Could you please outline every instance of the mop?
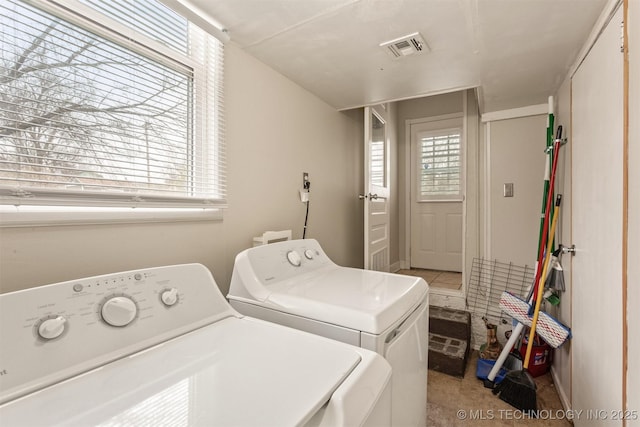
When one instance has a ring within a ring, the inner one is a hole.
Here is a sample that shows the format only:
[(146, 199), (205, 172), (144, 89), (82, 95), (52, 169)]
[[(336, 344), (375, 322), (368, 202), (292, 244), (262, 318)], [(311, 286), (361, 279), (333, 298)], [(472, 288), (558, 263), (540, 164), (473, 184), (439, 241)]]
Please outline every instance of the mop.
[[(493, 389), (495, 379), (503, 365), (509, 369), (518, 370), (517, 361), (513, 361), (510, 352), (516, 343), (525, 326), (530, 327), (532, 322), (531, 315), (532, 299), (527, 302), (512, 293), (505, 291), (501, 296), (499, 305), (502, 310), (518, 322), (493, 367), (484, 381), (484, 387)], [(558, 348), (571, 337), (571, 330), (559, 321), (542, 310), (539, 314), (537, 329), (539, 336), (553, 348)], [(555, 253), (550, 262), (553, 263), (555, 257), (556, 265), (552, 268), (557, 269), (555, 273), (556, 277), (552, 277), (553, 270), (548, 274), (544, 284), (551, 284), (552, 288), (564, 291), (564, 280), (561, 267), (556, 254), (562, 251), (562, 245)]]
[[(503, 366), (510, 370), (518, 370), (523, 367), (518, 365), (517, 356), (512, 355), (511, 351), (523, 331), (525, 326), (530, 327), (532, 323), (532, 319), (529, 314), (531, 304), (523, 300), (509, 292), (505, 291), (502, 295), (499, 304), (501, 309), (518, 322), (490, 372), (484, 381), (485, 388), (493, 388), (495, 385), (495, 379)], [(571, 338), (571, 330), (555, 318), (544, 312), (540, 311), (538, 319), (537, 334), (554, 349), (559, 347)]]
[[(537, 334), (553, 348), (558, 348), (571, 337), (571, 330), (556, 319), (544, 312), (540, 310), (537, 323)], [(531, 327), (532, 322), (532, 318), (528, 315), (531, 305), (525, 301), (508, 292), (504, 292), (501, 297), (500, 302), (500, 308), (522, 325)]]
[[(533, 317), (531, 324), (527, 349), (525, 356), (524, 367), (522, 371), (512, 371), (507, 374), (501, 383), (496, 386), (493, 391), (494, 394), (499, 394), (500, 399), (508, 403), (518, 409), (526, 413), (536, 415), (533, 411), (537, 410), (536, 385), (528, 370), (532, 350), (540, 313), (540, 306), (543, 298), (538, 298), (536, 302)], [(538, 294), (541, 295), (551, 259), (551, 248), (554, 239), (548, 238), (547, 255), (537, 287)], [(557, 196), (550, 235), (554, 235), (560, 208), (562, 195)]]

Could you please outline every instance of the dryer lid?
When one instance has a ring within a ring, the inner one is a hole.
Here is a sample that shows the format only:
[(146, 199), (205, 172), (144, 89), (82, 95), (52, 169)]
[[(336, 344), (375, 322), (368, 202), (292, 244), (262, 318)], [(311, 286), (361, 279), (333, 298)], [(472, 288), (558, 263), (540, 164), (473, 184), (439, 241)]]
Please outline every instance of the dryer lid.
[(362, 350), (323, 338), (253, 319), (231, 317), (172, 340), (31, 394), (0, 406), (0, 419), (7, 425), (223, 425), (245, 426), (266, 425), (303, 425), (328, 402), (334, 392), (362, 361)]
[(405, 317), (427, 297), (428, 289), (427, 283), (422, 278), (395, 274), (330, 265), (291, 279), (272, 284), (268, 287), (269, 295), (265, 301), (257, 304), (292, 314), (377, 335), (381, 334)]

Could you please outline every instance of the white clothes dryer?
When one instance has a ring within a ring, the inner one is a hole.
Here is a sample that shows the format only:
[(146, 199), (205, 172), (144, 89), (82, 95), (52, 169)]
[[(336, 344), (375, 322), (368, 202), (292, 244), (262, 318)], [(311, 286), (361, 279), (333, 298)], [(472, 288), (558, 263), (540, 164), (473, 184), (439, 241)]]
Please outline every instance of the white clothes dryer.
[(280, 242), (248, 249), (237, 255), (227, 298), (232, 306), (241, 313), (334, 339), (377, 352), (389, 362), (392, 368), (392, 426), (397, 427), (426, 425), (428, 354), (428, 284), (421, 278), (338, 266), (330, 260), (315, 239), (305, 239)]
[(198, 263), (124, 272), (59, 283), (0, 295), (0, 421), (5, 426), (207, 426), (390, 426), (390, 366), (384, 359), (373, 352), (263, 321), (242, 316), (231, 308), (220, 292), (208, 270)]

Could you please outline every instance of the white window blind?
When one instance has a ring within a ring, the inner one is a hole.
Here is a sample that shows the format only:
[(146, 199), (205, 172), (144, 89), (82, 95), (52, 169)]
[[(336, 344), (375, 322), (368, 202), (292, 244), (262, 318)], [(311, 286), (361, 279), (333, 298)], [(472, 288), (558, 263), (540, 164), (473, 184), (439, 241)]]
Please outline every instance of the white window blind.
[(371, 118), (372, 119), (371, 140), (369, 144), (369, 153), (370, 157), (369, 162), (370, 172), (369, 179), (371, 184), (380, 187), (386, 187), (387, 183), (387, 178), (386, 174), (387, 170), (386, 166), (387, 160), (387, 149), (385, 129), (385, 123), (374, 113), (372, 113)]
[(418, 187), (419, 191), (418, 200), (423, 201), (438, 199), (458, 199), (461, 195), (461, 129), (455, 128), (424, 133), (419, 135), (418, 154)]
[(370, 180), (373, 185), (375, 185), (384, 187), (386, 183), (385, 168), (386, 157), (385, 142), (383, 141), (372, 141), (370, 144)]
[(63, 7), (45, 0), (4, 0), (0, 5), (0, 204), (31, 205), (192, 208), (197, 207), (223, 207), (226, 203), (223, 101), (223, 44), (155, 0), (66, 0)]

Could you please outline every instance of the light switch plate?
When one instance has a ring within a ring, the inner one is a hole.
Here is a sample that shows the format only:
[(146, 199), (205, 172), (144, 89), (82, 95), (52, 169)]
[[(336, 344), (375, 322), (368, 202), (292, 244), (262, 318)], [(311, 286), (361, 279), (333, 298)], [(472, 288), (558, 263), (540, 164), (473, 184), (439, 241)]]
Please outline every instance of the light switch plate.
[(505, 183), (503, 189), (503, 193), (504, 197), (513, 197), (514, 193), (514, 184), (512, 183)]

